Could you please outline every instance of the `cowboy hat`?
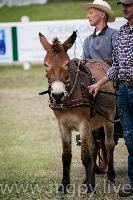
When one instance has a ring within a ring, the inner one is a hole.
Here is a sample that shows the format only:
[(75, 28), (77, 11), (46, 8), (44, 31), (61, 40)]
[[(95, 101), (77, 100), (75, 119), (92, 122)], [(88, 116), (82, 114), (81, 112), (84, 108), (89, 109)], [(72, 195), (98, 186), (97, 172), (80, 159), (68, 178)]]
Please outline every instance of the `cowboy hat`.
[(114, 22), (115, 20), (115, 15), (111, 8), (111, 7), (108, 3), (103, 0), (94, 0), (94, 2), (92, 2), (84, 4), (85, 5), (87, 9), (94, 8), (100, 9), (101, 10), (105, 12), (108, 16), (108, 22)]
[(119, 0), (117, 3), (118, 5), (121, 4), (133, 4), (133, 0)]

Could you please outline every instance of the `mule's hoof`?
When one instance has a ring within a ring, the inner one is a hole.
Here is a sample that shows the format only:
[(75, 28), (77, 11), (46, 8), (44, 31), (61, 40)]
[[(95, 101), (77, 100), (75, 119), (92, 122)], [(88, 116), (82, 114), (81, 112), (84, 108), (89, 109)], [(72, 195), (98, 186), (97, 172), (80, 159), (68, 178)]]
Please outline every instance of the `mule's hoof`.
[(82, 188), (85, 189), (83, 190), (87, 192), (85, 193), (91, 195), (96, 194), (96, 189), (95, 188), (91, 186), (92, 185), (88, 183), (87, 179), (85, 179), (82, 184)]
[(82, 185), (86, 185), (87, 183), (87, 179), (85, 179), (82, 183)]
[(66, 192), (58, 191), (58, 196), (61, 197), (62, 197), (68, 193)]
[(58, 190), (58, 194), (60, 197), (66, 195), (67, 193), (67, 192), (63, 185), (59, 185)]
[(94, 190), (93, 192), (89, 193), (88, 194), (89, 198), (95, 197), (96, 195), (96, 191)]

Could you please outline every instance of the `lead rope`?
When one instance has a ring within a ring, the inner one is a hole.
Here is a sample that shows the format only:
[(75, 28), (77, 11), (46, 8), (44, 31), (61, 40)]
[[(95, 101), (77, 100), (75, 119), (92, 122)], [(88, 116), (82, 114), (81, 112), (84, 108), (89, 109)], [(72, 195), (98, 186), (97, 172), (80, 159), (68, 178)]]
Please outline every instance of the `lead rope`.
[[(84, 50), (83, 42), (82, 42), (80, 34), (78, 30), (77, 31), (80, 41), (83, 51), (83, 53), (81, 57), (82, 59), (86, 59), (87, 57), (87, 56)], [(84, 58), (83, 56), (84, 54)]]
[[(74, 58), (76, 58), (76, 41), (75, 39), (74, 50)], [(77, 29), (76, 32), (77, 34)]]
[[(82, 47), (83, 51), (84, 56), (86, 59), (86, 56), (83, 46), (82, 38), (81, 40), (80, 34), (78, 30), (76, 30), (76, 34), (77, 33)], [(76, 59), (76, 42), (75, 40), (74, 51), (74, 56)], [(83, 55), (81, 55), (81, 59), (85, 59), (83, 57)]]

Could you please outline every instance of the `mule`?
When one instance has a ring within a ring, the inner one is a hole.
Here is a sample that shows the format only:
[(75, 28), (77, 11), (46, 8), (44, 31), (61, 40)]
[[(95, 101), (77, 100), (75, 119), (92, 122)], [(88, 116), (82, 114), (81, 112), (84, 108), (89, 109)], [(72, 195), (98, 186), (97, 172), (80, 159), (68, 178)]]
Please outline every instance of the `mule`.
[[(82, 163), (85, 169), (85, 179), (82, 184), (85, 184), (88, 193), (95, 191), (95, 169), (96, 163), (97, 151), (93, 135), (92, 130), (100, 127), (104, 127), (105, 135), (105, 143), (107, 154), (107, 163), (108, 167), (107, 172), (107, 180), (110, 182), (114, 182), (115, 178), (115, 173), (114, 169), (113, 156), (114, 148), (115, 146), (113, 137), (114, 131), (114, 124), (111, 122), (115, 119), (116, 103), (116, 97), (99, 93), (94, 101), (89, 100), (93, 97), (88, 93), (87, 86), (91, 84), (92, 80), (96, 81), (100, 79), (105, 75), (107, 70), (109, 67), (107, 64), (101, 61), (89, 60), (85, 63), (85, 68), (81, 70), (69, 57), (67, 53), (68, 49), (72, 47), (76, 39), (76, 32), (73, 33), (62, 45), (57, 38), (54, 38), (52, 44), (48, 42), (45, 36), (39, 33), (40, 42), (46, 51), (46, 55), (44, 59), (44, 63), (47, 73), (49, 89), (50, 106), (54, 113), (58, 122), (62, 143), (63, 152), (62, 154), (63, 172), (63, 176), (61, 184), (58, 189), (60, 194), (66, 194), (70, 183), (70, 168), (72, 156), (71, 149), (71, 139), (72, 131), (76, 130), (80, 132), (81, 140), (81, 157)], [(103, 89), (111, 92), (115, 92), (113, 85), (110, 81), (103, 86)], [(86, 79), (87, 85), (81, 83), (81, 76), (82, 80)], [(83, 90), (85, 91), (83, 98), (79, 98)], [(72, 70), (72, 75), (70, 78), (70, 73)], [(73, 96), (76, 96), (75, 100), (73, 100)], [(77, 85), (81, 85), (79, 89)], [(95, 102), (92, 104), (90, 103)]]

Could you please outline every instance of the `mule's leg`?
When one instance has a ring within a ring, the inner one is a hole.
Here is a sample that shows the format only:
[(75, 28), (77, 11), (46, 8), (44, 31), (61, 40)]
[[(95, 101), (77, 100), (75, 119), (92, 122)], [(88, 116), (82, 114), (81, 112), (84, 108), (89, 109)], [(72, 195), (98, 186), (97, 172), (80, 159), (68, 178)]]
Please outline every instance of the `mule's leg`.
[(58, 190), (60, 193), (61, 194), (66, 194), (67, 192), (67, 187), (69, 186), (70, 182), (70, 168), (72, 155), (71, 152), (71, 133), (70, 129), (69, 129), (66, 127), (62, 125), (59, 125), (60, 129), (61, 137), (62, 141), (62, 145), (63, 151), (62, 156), (63, 170), (63, 174), (62, 183), (59, 187)]
[(96, 135), (97, 136), (98, 134), (100, 138), (98, 142), (96, 139), (95, 138), (95, 143), (97, 148), (97, 159), (96, 170), (96, 174), (102, 174), (104, 173), (106, 168), (107, 168), (107, 156), (105, 144), (104, 141), (105, 143), (105, 136), (103, 127), (93, 130), (94, 139)]
[(99, 144), (101, 152), (100, 151), (101, 161), (100, 166), (105, 170), (107, 167), (107, 154), (105, 144), (105, 135), (104, 133), (104, 137), (101, 138), (99, 142), (101, 144)]
[(107, 177), (109, 182), (113, 182), (115, 181), (115, 177), (114, 162), (114, 157), (113, 159), (114, 153), (114, 149), (115, 145), (114, 140), (114, 125), (112, 123), (108, 122), (109, 123), (104, 126), (105, 134), (105, 144), (107, 152), (107, 165), (108, 163)]
[(85, 123), (81, 123), (80, 127), (81, 139), (81, 159), (83, 164), (85, 168), (86, 173), (86, 177), (83, 183), (84, 184), (88, 187), (87, 188), (88, 192), (93, 192), (95, 187), (95, 172), (96, 158), (97, 152), (96, 154), (96, 149), (95, 144), (92, 133), (90, 130), (88, 122), (83, 122)]

